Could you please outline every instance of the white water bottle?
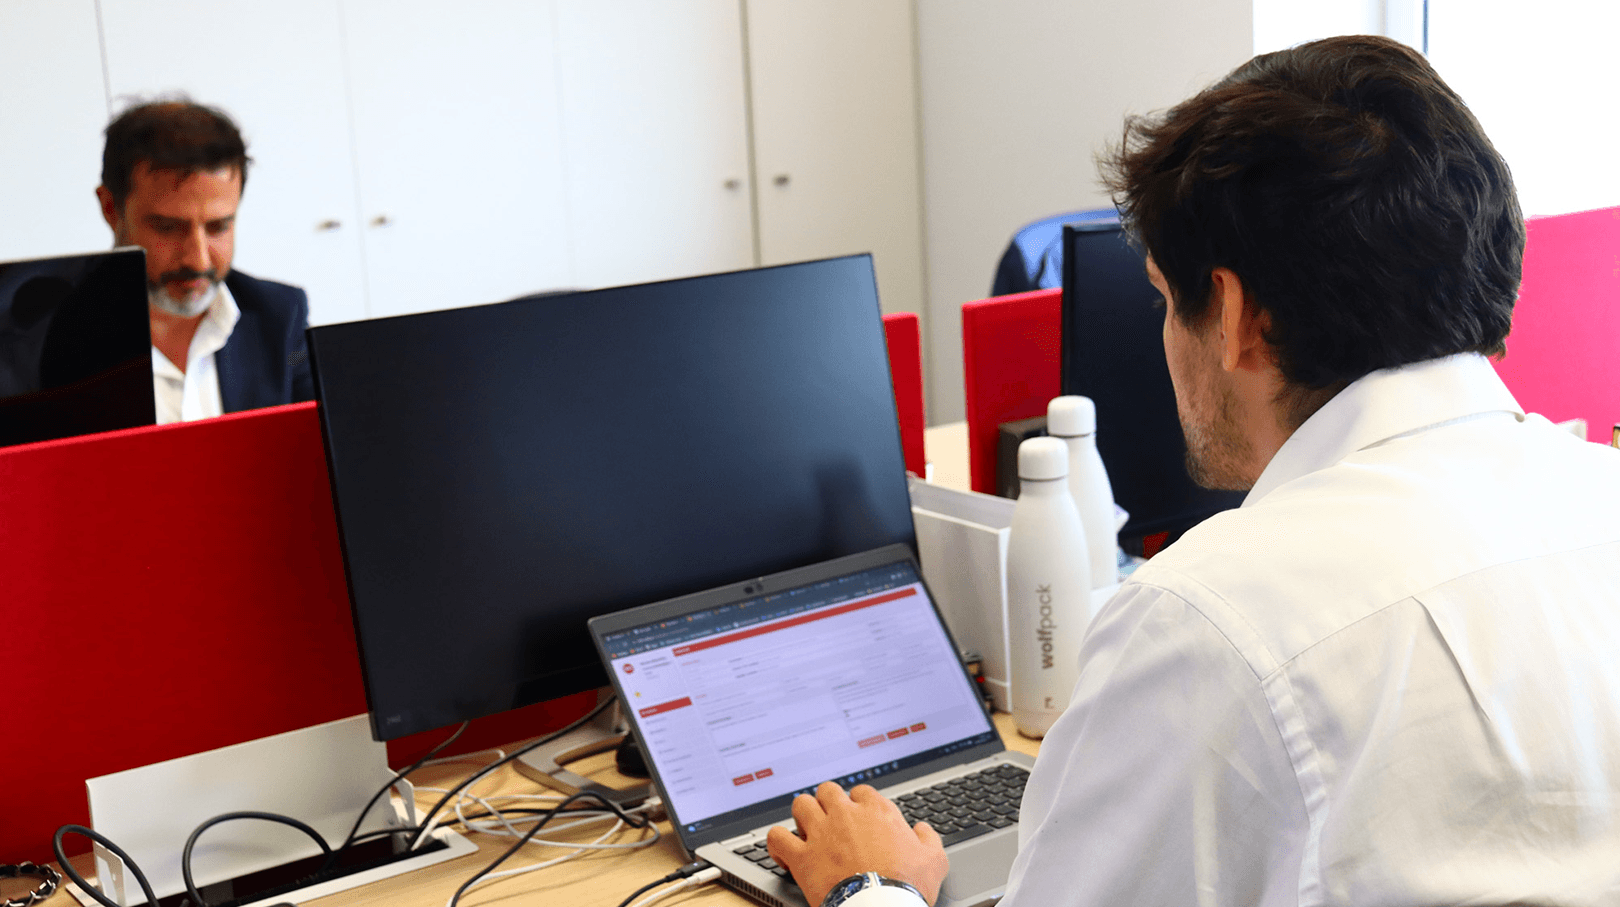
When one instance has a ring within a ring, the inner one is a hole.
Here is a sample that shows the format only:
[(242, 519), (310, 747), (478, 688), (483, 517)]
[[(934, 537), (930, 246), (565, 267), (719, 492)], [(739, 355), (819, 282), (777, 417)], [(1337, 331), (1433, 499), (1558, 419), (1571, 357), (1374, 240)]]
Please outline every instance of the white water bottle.
[(1091, 580), (1083, 525), (1068, 488), (1068, 449), (1064, 442), (1048, 436), (1026, 439), (1017, 451), (1020, 493), (1014, 508), (1008, 543), (1006, 568), (1011, 697), (1014, 720), (1020, 733), (1037, 739), (1043, 736), (1067, 705), (1078, 675), (1078, 649), (1089, 619)]
[(1095, 588), (1102, 588), (1118, 582), (1117, 538), (1114, 500), (1105, 466), (1096, 447), (1096, 415), (1093, 400), (1083, 396), (1059, 396), (1048, 403), (1047, 433), (1064, 441), (1068, 448), (1069, 487), (1076, 504), (1088, 543), (1091, 578)]

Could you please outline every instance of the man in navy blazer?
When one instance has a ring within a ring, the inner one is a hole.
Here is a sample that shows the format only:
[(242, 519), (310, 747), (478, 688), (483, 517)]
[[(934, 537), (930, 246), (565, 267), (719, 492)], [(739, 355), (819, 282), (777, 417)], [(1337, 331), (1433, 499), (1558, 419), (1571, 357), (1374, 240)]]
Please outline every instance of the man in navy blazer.
[(182, 99), (139, 104), (117, 116), (107, 128), (101, 184), (96, 190), (104, 219), (113, 230), (116, 246), (135, 245), (145, 249), (157, 419), (161, 423), (210, 417), (223, 413), (313, 399), (313, 389), (304, 334), (308, 320), (308, 300), (301, 289), (231, 271), (235, 220), (250, 161), (240, 131), (224, 112)]
[(215, 356), (224, 413), (314, 399), (314, 394), (305, 338), (308, 319), (308, 305), (305, 292), (299, 288), (250, 276), (238, 270), (230, 272), (224, 279), (242, 315), (223, 348)]

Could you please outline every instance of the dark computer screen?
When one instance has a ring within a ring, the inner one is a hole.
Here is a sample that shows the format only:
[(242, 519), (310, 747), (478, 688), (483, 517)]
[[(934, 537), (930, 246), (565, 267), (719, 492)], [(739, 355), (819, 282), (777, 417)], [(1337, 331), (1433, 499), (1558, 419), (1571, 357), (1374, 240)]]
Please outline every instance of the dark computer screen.
[(155, 417), (144, 251), (128, 249), (0, 263), (0, 445), (18, 444), (151, 424)]
[(1165, 531), (1173, 538), (1214, 513), (1240, 505), (1243, 493), (1205, 490), (1193, 483), (1185, 467), (1185, 447), (1162, 343), (1163, 310), (1154, 306), (1158, 294), (1145, 275), (1143, 253), (1129, 242), (1117, 221), (1065, 225), (1064, 233), (1060, 368), (1062, 393), (1088, 396), (1096, 403), (1098, 449), (1108, 472), (1116, 502), (1131, 514), (1119, 536), (1130, 540)]
[(315, 328), (308, 335), (374, 734), (383, 740), (604, 685), (606, 681), (585, 624), (588, 617), (892, 543), (916, 544), (871, 260), (853, 257)]

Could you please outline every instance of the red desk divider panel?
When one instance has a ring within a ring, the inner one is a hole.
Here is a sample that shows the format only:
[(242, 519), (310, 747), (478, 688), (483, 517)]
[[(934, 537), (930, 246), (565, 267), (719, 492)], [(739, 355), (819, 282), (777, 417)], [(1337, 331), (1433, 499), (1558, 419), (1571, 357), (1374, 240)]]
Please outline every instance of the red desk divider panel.
[(1048, 402), (1060, 392), (1061, 289), (1047, 289), (965, 303), (962, 307), (962, 337), (971, 488), (977, 492), (995, 494), (997, 429), (1003, 422), (1044, 415)]
[(895, 313), (883, 317), (889, 361), (906, 469), (921, 478), (927, 474), (924, 444), (925, 417), (919, 316), (914, 313)]
[[(62, 823), (88, 823), (84, 779), (363, 713), (366, 707), (315, 403), (304, 403), (185, 424), (142, 428), (0, 449), (0, 608), (9, 642), (1, 687), (8, 722), (0, 782), (9, 793), (0, 827), (0, 863), (52, 861), (51, 836)], [(461, 752), (540, 733), (583, 713), (593, 698), (587, 694), (489, 718), (458, 742)], [(390, 743), (394, 763), (446, 735), (440, 730)], [(76, 852), (89, 846), (76, 836)]]
[(1496, 363), (1497, 370), (1522, 407), (1557, 421), (1583, 417), (1588, 423), (1588, 440), (1608, 442), (1613, 425), (1620, 420), (1620, 211), (1619, 207), (1529, 220), (1522, 284), (1504, 359)]

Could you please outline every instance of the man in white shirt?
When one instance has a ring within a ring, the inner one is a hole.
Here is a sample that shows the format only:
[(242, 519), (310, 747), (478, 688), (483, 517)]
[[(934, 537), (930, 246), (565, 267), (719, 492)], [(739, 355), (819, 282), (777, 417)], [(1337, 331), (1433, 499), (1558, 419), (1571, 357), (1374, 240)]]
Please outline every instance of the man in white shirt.
[(96, 191), (104, 219), (114, 232), (115, 246), (138, 245), (146, 251), (155, 399), (158, 423), (205, 418), (233, 411), (313, 399), (313, 390), (304, 338), (309, 304), (302, 290), (232, 272), (236, 215), (250, 160), (238, 128), (223, 112), (184, 99), (136, 105), (108, 125), (101, 184)]
[[(1620, 905), (1620, 452), (1575, 439), (1517, 405), (1484, 356), (1503, 352), (1518, 284), (1525, 233), (1509, 173), (1472, 116), (1420, 55), (1386, 38), (1334, 38), (1258, 58), (1156, 120), (1135, 120), (1105, 169), (1126, 223), (1147, 251), (1149, 276), (1166, 301), (1164, 342), (1194, 477), (1207, 486), (1249, 491), (1242, 507), (1207, 520), (1138, 571), (1087, 631), (1074, 697), (1044, 741), (1021, 808), (1020, 846), (1004, 905)], [(947, 867), (933, 831), (907, 828), (891, 804), (867, 787), (846, 794), (830, 783), (793, 803), (801, 837), (773, 829), (769, 846), (814, 903), (917, 904), (907, 889), (839, 882), (863, 872), (907, 882), (932, 901)]]

